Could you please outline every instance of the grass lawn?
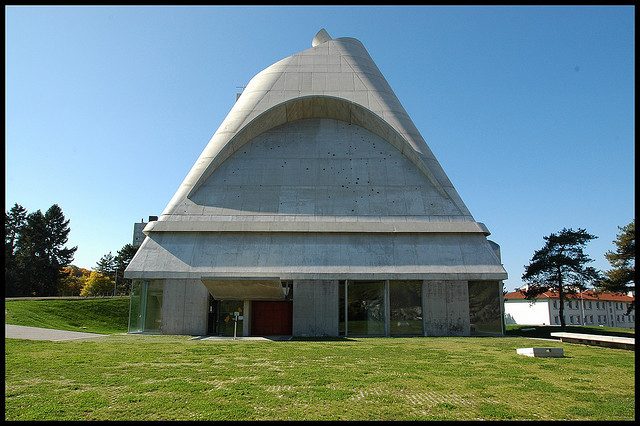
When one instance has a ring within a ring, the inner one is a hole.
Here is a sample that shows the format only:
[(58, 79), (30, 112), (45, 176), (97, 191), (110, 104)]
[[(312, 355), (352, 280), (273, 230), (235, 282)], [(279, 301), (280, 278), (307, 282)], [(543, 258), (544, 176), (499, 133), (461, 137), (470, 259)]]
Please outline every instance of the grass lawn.
[(129, 304), (129, 296), (121, 297), (88, 299), (30, 300), (11, 300), (5, 301), (5, 323), (8, 324), (76, 331), (110, 334), (117, 333), (126, 333), (128, 328)]
[(565, 332), (585, 334), (605, 335), (623, 337), (635, 337), (635, 329), (631, 328), (590, 326), (565, 326), (564, 331), (558, 326), (519, 325), (506, 325), (506, 336), (513, 336), (534, 337), (543, 338), (550, 338), (550, 332)]
[[(635, 406), (634, 351), (528, 339), (520, 337), (361, 338), (338, 341), (201, 341), (182, 336), (111, 335), (102, 338), (82, 341), (50, 342), (5, 339), (5, 419), (10, 420), (307, 420), (405, 420), (534, 419), (633, 420)], [(516, 355), (516, 347), (551, 346), (564, 348), (565, 359), (532, 358)]]

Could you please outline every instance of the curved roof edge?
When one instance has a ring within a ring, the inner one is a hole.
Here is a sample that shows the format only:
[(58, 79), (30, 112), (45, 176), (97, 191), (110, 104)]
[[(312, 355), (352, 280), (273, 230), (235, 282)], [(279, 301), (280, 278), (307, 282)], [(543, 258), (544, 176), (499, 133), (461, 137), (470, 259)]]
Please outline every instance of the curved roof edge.
[[(257, 136), (271, 126), (268, 119), (276, 119), (275, 114), (283, 115), (283, 109), (277, 107), (291, 101), (321, 96), (340, 99), (350, 106), (350, 116), (360, 114), (360, 122), (368, 122), (384, 134), (391, 135), (396, 147), (424, 172), (440, 191), (444, 191), (464, 215), (472, 216), (451, 182), (361, 42), (354, 38), (345, 37), (329, 40), (279, 61), (261, 71), (252, 78), (237, 101), (212, 137), (164, 210), (162, 215), (170, 214), (203, 180), (203, 174), (212, 172), (216, 167), (213, 163), (221, 163), (220, 154), (235, 152), (235, 144), (247, 143), (237, 136), (245, 129), (252, 127), (251, 135)], [(281, 124), (287, 121), (286, 116), (278, 120)], [(331, 112), (327, 110), (327, 117), (331, 119)], [(288, 109), (284, 108), (285, 115)]]

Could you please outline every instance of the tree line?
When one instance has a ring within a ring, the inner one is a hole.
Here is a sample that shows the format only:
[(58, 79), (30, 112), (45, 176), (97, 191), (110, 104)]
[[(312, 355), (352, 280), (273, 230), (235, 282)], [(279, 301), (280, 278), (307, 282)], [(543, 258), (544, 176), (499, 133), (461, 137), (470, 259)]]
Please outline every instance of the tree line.
[[(594, 260), (584, 253), (584, 249), (587, 243), (597, 237), (580, 228), (576, 230), (564, 228), (560, 231), (544, 237), (545, 243), (542, 248), (534, 252), (530, 262), (525, 268), (522, 279), (528, 284), (524, 294), (527, 299), (532, 300), (546, 291), (551, 291), (558, 294), (559, 300), (559, 316), (561, 327), (565, 328), (564, 311), (564, 301), (567, 295), (572, 295), (592, 287), (597, 293), (605, 291), (619, 293), (635, 292), (636, 275), (635, 270), (635, 219), (623, 227), (618, 227), (620, 231), (614, 241), (615, 250), (606, 252), (605, 257), (611, 265), (611, 269), (601, 272), (587, 264)], [(627, 314), (634, 310), (634, 304), (631, 304)]]
[(124, 278), (124, 271), (135, 254), (137, 250), (133, 245), (127, 244), (120, 249), (114, 257), (110, 252), (102, 257), (92, 271), (71, 264), (77, 247), (66, 247), (70, 230), (69, 223), (58, 204), (54, 204), (43, 214), (40, 210), (30, 213), (22, 206), (16, 203), (5, 215), (5, 291), (7, 297), (42, 296), (88, 296), (129, 295), (131, 280)]

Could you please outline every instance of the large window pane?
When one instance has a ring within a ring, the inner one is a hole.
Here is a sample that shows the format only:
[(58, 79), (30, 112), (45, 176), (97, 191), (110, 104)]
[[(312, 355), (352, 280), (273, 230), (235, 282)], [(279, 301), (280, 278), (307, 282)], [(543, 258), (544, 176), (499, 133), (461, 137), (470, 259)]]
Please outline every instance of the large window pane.
[(502, 290), (499, 282), (491, 281), (471, 281), (468, 283), (469, 297), (469, 307), (471, 335), (487, 335), (502, 334), (502, 323), (500, 301), (501, 292)]
[(143, 316), (141, 298), (141, 294), (142, 290), (143, 282), (139, 280), (133, 280), (131, 288), (130, 301), (129, 332), (141, 332), (143, 329)]
[[(234, 312), (238, 312), (240, 316), (244, 316), (243, 312), (244, 302), (237, 300), (223, 300), (219, 302), (218, 317), (218, 326), (217, 324), (218, 335), (223, 336), (234, 336)], [(243, 320), (237, 321), (236, 330), (236, 336), (243, 336)]]
[(422, 285), (422, 281), (390, 281), (390, 335), (423, 335), (422, 303), (421, 296)]
[(162, 307), (163, 285), (163, 281), (159, 280), (149, 281), (147, 286), (146, 305), (145, 312), (144, 331), (160, 332), (162, 323)]
[(348, 296), (348, 310), (347, 314), (348, 320), (348, 335), (385, 335), (384, 325), (385, 321), (384, 304), (384, 282), (380, 281), (349, 281), (347, 290)]

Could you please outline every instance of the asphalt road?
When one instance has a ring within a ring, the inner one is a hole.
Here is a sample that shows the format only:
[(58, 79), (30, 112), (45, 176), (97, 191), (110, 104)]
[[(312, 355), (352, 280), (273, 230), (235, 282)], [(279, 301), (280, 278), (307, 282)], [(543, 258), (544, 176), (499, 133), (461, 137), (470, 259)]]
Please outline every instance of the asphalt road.
[(9, 338), (35, 340), (62, 341), (81, 339), (95, 338), (107, 336), (108, 335), (101, 334), (89, 333), (70, 331), (22, 326), (5, 324), (5, 338)]

